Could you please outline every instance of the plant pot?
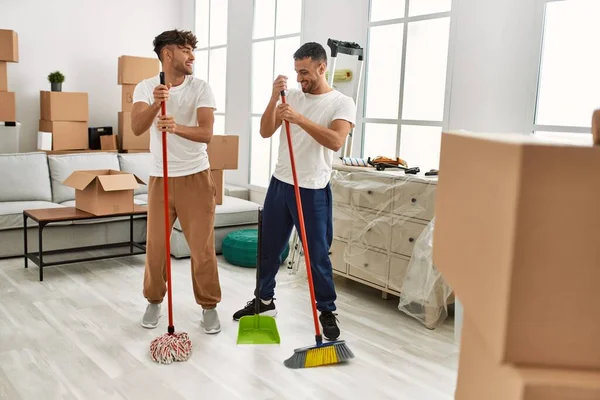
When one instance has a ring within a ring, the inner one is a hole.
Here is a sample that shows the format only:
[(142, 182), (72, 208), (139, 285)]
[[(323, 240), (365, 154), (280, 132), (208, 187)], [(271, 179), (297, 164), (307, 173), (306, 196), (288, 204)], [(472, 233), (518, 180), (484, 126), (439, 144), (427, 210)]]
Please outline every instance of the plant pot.
[(51, 91), (57, 92), (61, 92), (62, 90), (62, 83), (58, 82), (51, 82)]

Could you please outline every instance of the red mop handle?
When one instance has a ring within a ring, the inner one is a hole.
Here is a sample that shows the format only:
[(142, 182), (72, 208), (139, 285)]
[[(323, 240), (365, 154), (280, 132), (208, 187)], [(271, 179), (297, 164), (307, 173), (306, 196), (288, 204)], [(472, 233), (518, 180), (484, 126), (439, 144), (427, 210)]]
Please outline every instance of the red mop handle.
[[(285, 120), (286, 131), (291, 165), (293, 177), (296, 201), (303, 248), (305, 257), (305, 261), (307, 272), (310, 292), (312, 309), (315, 328), (316, 339), (318, 343), (322, 343), (320, 328), (317, 315), (316, 304), (311, 267), (310, 257), (309, 254), (304, 221), (303, 210), (295, 165), (295, 161), (292, 144), (289, 121)], [(285, 91), (281, 91), (282, 104), (286, 104), (286, 98)]]
[[(167, 133), (165, 128), (162, 132), (163, 184), (165, 233), (165, 248), (167, 280), (168, 310), (168, 316), (169, 320), (168, 324), (168, 333), (173, 335), (174, 331), (172, 305), (172, 294), (171, 271), (170, 248), (170, 236), (169, 227), (170, 223), (169, 212), (168, 172), (167, 145)], [(162, 116), (166, 116), (166, 105), (165, 101), (161, 101), (161, 112)], [(165, 84), (164, 72), (160, 72), (160, 80), (161, 86)]]

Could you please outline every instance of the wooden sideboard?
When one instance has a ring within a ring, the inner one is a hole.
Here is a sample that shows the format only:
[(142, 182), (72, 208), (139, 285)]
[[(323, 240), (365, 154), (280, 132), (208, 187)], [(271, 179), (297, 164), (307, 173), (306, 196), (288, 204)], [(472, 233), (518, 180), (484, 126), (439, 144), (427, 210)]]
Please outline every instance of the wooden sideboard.
[[(334, 235), (331, 251), (331, 259), (335, 273), (380, 290), (386, 299), (388, 293), (399, 297), (416, 241), (434, 216), (437, 176), (428, 177), (421, 173), (417, 175), (407, 175), (403, 171), (391, 169), (379, 171), (371, 167), (357, 167), (340, 164), (334, 164), (331, 180), (333, 196), (333, 213)], [(439, 307), (423, 312), (432, 318), (426, 318), (425, 325), (431, 327), (435, 326), (440, 314)]]

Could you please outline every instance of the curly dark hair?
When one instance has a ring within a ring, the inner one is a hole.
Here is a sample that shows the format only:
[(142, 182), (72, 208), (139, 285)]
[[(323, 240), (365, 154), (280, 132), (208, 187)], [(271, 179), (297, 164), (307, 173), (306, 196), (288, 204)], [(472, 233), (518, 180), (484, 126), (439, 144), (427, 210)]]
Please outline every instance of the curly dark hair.
[(300, 47), (294, 54), (293, 56), (295, 60), (300, 60), (306, 58), (310, 58), (314, 61), (318, 61), (327, 64), (327, 54), (325, 50), (321, 44), (314, 42), (307, 42)]
[(166, 31), (155, 37), (153, 42), (154, 50), (160, 60), (161, 56), (161, 51), (165, 46), (170, 45), (186, 46), (188, 45), (195, 49), (197, 44), (197, 39), (195, 35), (190, 31), (183, 31), (175, 29), (174, 30)]

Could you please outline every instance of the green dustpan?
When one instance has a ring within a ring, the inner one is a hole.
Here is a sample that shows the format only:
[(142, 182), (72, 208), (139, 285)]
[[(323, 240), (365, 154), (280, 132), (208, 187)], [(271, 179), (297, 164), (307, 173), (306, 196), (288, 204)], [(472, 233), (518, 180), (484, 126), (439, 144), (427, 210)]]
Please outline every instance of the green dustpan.
[(260, 274), (262, 234), (262, 214), (263, 210), (260, 206), (258, 212), (258, 250), (257, 255), (255, 301), (255, 315), (251, 316), (245, 316), (239, 319), (239, 324), (237, 344), (280, 344), (280, 338), (274, 317), (259, 315), (260, 300), (259, 296), (260, 288)]

